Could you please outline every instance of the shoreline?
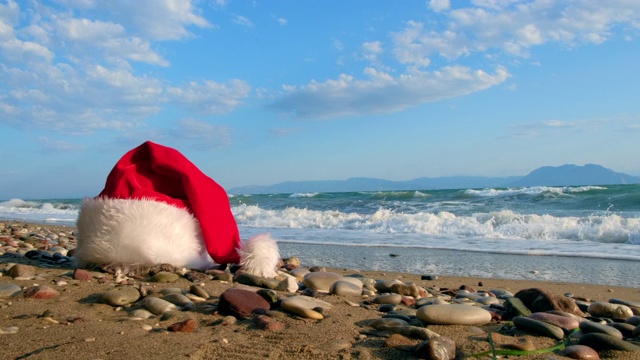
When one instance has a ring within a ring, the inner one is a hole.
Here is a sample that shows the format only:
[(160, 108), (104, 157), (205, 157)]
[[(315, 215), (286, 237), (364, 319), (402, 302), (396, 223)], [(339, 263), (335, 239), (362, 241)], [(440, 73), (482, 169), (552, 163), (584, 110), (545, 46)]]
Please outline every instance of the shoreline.
[[(406, 336), (401, 337), (402, 343), (394, 343), (390, 332), (373, 328), (371, 324), (385, 315), (372, 301), (377, 295), (334, 295), (319, 293), (316, 298), (328, 304), (325, 319), (315, 320), (294, 315), (278, 307), (269, 310), (266, 315), (283, 326), (278, 330), (261, 329), (254, 318), (236, 319), (219, 312), (219, 302), (223, 293), (234, 288), (248, 289), (238, 283), (216, 280), (209, 277), (195, 283), (182, 276), (169, 283), (152, 282), (149, 277), (130, 278), (121, 283), (115, 275), (92, 271), (88, 281), (77, 278), (70, 264), (48, 267), (36, 260), (5, 254), (0, 259), (0, 286), (18, 286), (21, 290), (19, 294), (0, 299), (0, 348), (4, 358), (37, 360), (98, 359), (173, 359), (187, 357), (191, 359), (231, 358), (254, 359), (381, 359), (385, 360), (415, 358), (414, 349), (423, 339)], [(559, 296), (570, 293), (574, 298), (592, 302), (607, 302), (614, 298), (640, 304), (640, 289), (633, 287), (525, 279), (508, 279), (492, 277), (447, 275), (430, 271), (438, 277), (425, 281), (423, 271), (414, 272), (358, 269), (361, 263), (383, 264), (382, 260), (398, 263), (410, 263), (422, 255), (401, 253), (391, 257), (388, 250), (373, 254), (342, 252), (341, 256), (353, 258), (349, 266), (330, 266), (341, 249), (281, 248), (283, 257), (297, 256), (304, 270), (319, 265), (326, 270), (343, 276), (353, 274), (381, 281), (398, 281), (404, 284), (413, 284), (436, 293), (458, 293), (462, 287), (478, 293), (501, 290), (515, 293), (524, 289), (538, 288)], [(427, 329), (455, 342), (456, 360), (491, 349), (487, 339), (490, 333), (499, 332), (505, 337), (496, 343), (500, 348), (502, 341), (526, 342), (536, 349), (547, 349), (558, 344), (558, 340), (515, 329), (507, 321), (493, 320), (485, 325), (426, 325)], [(122, 306), (112, 306), (101, 301), (102, 294), (124, 286), (144, 290), (146, 297), (162, 297), (164, 288), (188, 294), (196, 283), (211, 296), (205, 300), (145, 319), (131, 316), (135, 311), (145, 308), (143, 299)], [(60, 243), (73, 244), (73, 227), (7, 222), (0, 229), (4, 231), (0, 238), (16, 238), (5, 233), (13, 223), (18, 233), (23, 226), (27, 233), (35, 233), (43, 237), (57, 235)], [(49, 299), (33, 299), (25, 296), (26, 290), (35, 285), (44, 285), (57, 291), (59, 295)], [(12, 278), (7, 271), (15, 262), (35, 267), (35, 277)], [(638, 358), (640, 352), (600, 351), (600, 357), (628, 360)], [(518, 359), (570, 359), (563, 352), (556, 351), (551, 354), (525, 355)], [(171, 332), (171, 325), (189, 320), (196, 323), (192, 333)], [(294, 293), (277, 290), (279, 300), (300, 295), (300, 289)], [(417, 308), (402, 303), (394, 307), (408, 315)]]

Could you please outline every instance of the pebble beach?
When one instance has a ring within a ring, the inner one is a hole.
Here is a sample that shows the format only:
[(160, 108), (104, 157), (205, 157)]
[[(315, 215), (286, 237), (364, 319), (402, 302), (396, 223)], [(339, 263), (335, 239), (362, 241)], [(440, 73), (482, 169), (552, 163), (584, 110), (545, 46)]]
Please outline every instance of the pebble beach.
[[(203, 272), (164, 266), (158, 266), (124, 272), (107, 269), (75, 269), (72, 256), (75, 245), (75, 227), (5, 221), (0, 224), (0, 359), (209, 359), (218, 358), (261, 359), (401, 359), (414, 358), (449, 359), (484, 358), (561, 359), (640, 359), (640, 289), (637, 284), (638, 272), (624, 266), (608, 285), (606, 276), (593, 282), (541, 281), (532, 275), (544, 274), (544, 263), (526, 267), (509, 278), (485, 276), (491, 272), (452, 270), (444, 273), (428, 272), (409, 266), (402, 272), (362, 265), (363, 259), (351, 254), (353, 261), (337, 262), (331, 255), (321, 257), (322, 248), (283, 244), (281, 249), (284, 260), (278, 278), (266, 279), (244, 274), (232, 267)], [(406, 253), (385, 253), (385, 261), (415, 261)], [(370, 257), (365, 263), (377, 262)]]

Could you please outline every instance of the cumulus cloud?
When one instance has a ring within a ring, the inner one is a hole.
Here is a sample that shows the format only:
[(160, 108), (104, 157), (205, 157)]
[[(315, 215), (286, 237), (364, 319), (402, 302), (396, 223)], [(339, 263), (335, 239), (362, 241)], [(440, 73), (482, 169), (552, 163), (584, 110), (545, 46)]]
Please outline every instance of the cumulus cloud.
[(267, 106), (270, 110), (289, 115), (297, 119), (326, 118), (357, 115), (386, 113), (398, 111), (420, 104), (463, 95), (488, 88), (504, 81), (510, 76), (505, 67), (498, 67), (493, 74), (460, 66), (450, 66), (434, 72), (416, 72), (404, 74), (398, 77), (370, 68), (365, 68), (366, 80), (360, 80), (345, 74), (340, 75), (338, 79), (321, 82), (314, 81), (300, 88), (291, 88), (282, 98)]
[(191, 107), (202, 113), (209, 114), (219, 114), (228, 112), (239, 105), (240, 101), (248, 96), (251, 89), (250, 85), (244, 81), (235, 79), (224, 84), (213, 81), (206, 81), (199, 83), (193, 81), (179, 87), (168, 87), (167, 92), (170, 100), (177, 103), (181, 103)]
[[(421, 21), (408, 21), (405, 29), (394, 34), (394, 51), (401, 62), (425, 66), (430, 64), (432, 56), (442, 56), (449, 59), (490, 51), (500, 51), (513, 56), (528, 57), (530, 48), (550, 42), (556, 42), (571, 46), (587, 43), (597, 44), (607, 40), (613, 35), (611, 29), (616, 26), (627, 26), (634, 29), (640, 29), (640, 6), (635, 2), (617, 1), (604, 4), (599, 0), (561, 1), (537, 0), (526, 2), (515, 0), (474, 0), (471, 7), (449, 9), (442, 29), (426, 28)], [(439, 5), (440, 1), (430, 1), (431, 8)]]
[[(115, 131), (130, 131), (144, 124), (145, 119), (160, 112), (167, 104), (172, 103), (207, 114), (219, 114), (233, 110), (248, 95), (250, 88), (245, 82), (234, 80), (223, 83), (205, 80), (184, 85), (174, 85), (159, 77), (136, 72), (135, 62), (164, 67), (171, 65), (153, 47), (158, 41), (175, 40), (190, 36), (187, 30), (188, 26), (207, 27), (209, 23), (199, 16), (190, 1), (88, 1), (62, 0), (51, 7), (37, 3), (38, 11), (28, 7), (22, 10), (14, 0), (0, 5), (0, 104), (0, 123), (23, 129), (45, 128), (52, 131), (81, 134), (104, 130)], [(61, 4), (67, 8), (58, 9)]]
[(243, 16), (237, 15), (233, 17), (232, 22), (238, 25), (244, 26), (247, 27), (252, 27), (254, 26), (251, 20)]
[(449, 9), (450, 5), (450, 1), (448, 0), (431, 0), (428, 2), (428, 6), (433, 10), (437, 12), (441, 12), (446, 10)]

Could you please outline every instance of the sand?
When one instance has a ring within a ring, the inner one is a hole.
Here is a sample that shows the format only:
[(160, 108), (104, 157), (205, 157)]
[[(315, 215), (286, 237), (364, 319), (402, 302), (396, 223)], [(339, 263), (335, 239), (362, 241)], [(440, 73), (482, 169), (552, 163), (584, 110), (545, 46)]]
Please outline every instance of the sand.
[[(24, 287), (36, 284), (54, 287), (62, 294), (55, 299), (28, 299), (20, 295), (0, 301), (0, 328), (17, 327), (18, 331), (13, 334), (0, 334), (0, 359), (218, 359), (399, 359), (414, 358), (410, 351), (384, 346), (389, 333), (376, 331), (366, 325), (372, 320), (380, 318), (382, 314), (376, 310), (346, 303), (361, 303), (364, 298), (321, 295), (321, 299), (334, 305), (324, 320), (303, 319), (280, 310), (271, 311), (271, 315), (285, 326), (281, 331), (259, 330), (251, 319), (243, 320), (228, 325), (223, 322), (224, 316), (214, 311), (220, 294), (235, 284), (211, 280), (205, 282), (204, 289), (213, 296), (204, 303), (197, 304), (192, 310), (175, 312), (167, 319), (131, 320), (127, 311), (140, 306), (134, 303), (131, 307), (117, 308), (98, 302), (98, 295), (115, 286), (114, 277), (109, 274), (96, 274), (105, 278), (82, 281), (71, 279), (73, 268), (41, 268), (38, 262), (0, 255), (0, 269), (13, 262), (28, 263), (37, 267), (38, 279), (17, 280), (5, 275), (0, 277), (0, 283), (11, 283)], [(462, 285), (472, 286), (479, 290), (501, 289), (513, 292), (523, 289), (537, 287), (558, 294), (570, 293), (596, 301), (607, 301), (612, 298), (640, 302), (639, 288), (562, 282), (542, 282), (524, 279), (504, 279), (442, 275), (432, 281), (421, 280), (421, 274), (374, 271), (358, 271), (374, 279), (399, 279), (404, 282), (412, 282), (423, 287), (458, 288)], [(483, 326), (427, 326), (431, 330), (456, 342), (457, 358), (461, 359), (473, 354), (488, 350), (487, 333), (498, 329), (507, 322), (493, 323)], [(193, 333), (176, 333), (167, 331), (168, 326), (189, 318), (195, 319), (197, 326)], [(148, 283), (149, 288), (154, 294), (167, 287), (187, 289), (193, 284), (183, 277), (176, 282), (168, 284)], [(530, 339), (539, 350), (559, 343), (552, 339), (519, 332), (515, 335)], [(640, 353), (609, 351), (600, 354), (602, 358), (633, 359), (640, 358)], [(558, 352), (548, 354), (517, 357), (524, 359), (569, 359)], [(357, 271), (352, 268), (329, 268), (326, 270), (348, 275)], [(53, 282), (63, 278), (68, 284), (59, 287)], [(293, 295), (285, 292), (277, 292), (281, 298)], [(51, 315), (42, 317), (46, 310)]]

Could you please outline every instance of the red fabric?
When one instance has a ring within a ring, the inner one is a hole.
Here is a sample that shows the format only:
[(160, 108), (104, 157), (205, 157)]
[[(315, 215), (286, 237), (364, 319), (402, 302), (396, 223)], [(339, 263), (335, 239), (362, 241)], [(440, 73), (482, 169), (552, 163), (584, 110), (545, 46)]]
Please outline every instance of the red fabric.
[(216, 263), (239, 263), (238, 249), (240, 245), (240, 238), (237, 226), (230, 208), (228, 196), (223, 188), (203, 173), (199, 169), (177, 150), (147, 141), (124, 155), (117, 163), (108, 176), (104, 190), (100, 193), (99, 197), (122, 199), (160, 201), (190, 211), (199, 221), (208, 253)]

